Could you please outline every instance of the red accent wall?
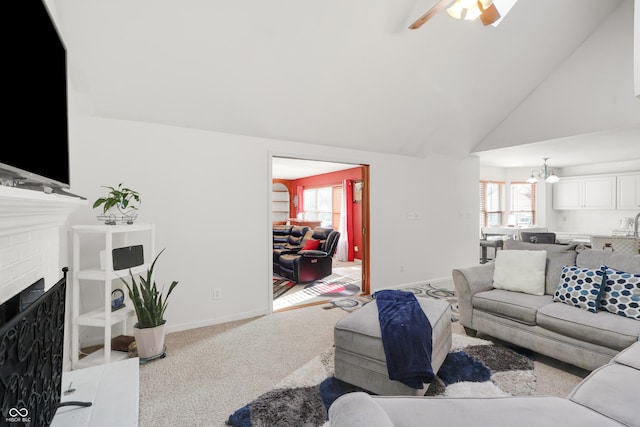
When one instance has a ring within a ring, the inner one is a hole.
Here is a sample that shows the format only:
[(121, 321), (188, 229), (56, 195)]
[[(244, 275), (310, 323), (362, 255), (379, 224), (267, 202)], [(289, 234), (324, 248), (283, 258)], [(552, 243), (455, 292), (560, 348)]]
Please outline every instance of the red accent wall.
[[(292, 194), (295, 194), (297, 186), (302, 186), (306, 188), (311, 188), (324, 187), (343, 184), (343, 180), (347, 180), (362, 181), (362, 167), (353, 167), (355, 168), (345, 170), (307, 177), (295, 180), (288, 181), (292, 186), (286, 184), (291, 190)], [(362, 203), (353, 203), (353, 247), (357, 246), (359, 249), (354, 255), (356, 259), (361, 259), (362, 247), (363, 242), (362, 233)], [(297, 212), (292, 203), (290, 209), (293, 218)], [(283, 180), (278, 180), (279, 182), (283, 182)]]

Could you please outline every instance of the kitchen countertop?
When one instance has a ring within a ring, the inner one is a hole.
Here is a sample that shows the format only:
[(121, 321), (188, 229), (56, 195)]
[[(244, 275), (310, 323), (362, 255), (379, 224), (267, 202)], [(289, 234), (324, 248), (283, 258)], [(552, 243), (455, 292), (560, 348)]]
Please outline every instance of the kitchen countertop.
[[(634, 248), (640, 247), (640, 237), (631, 236), (627, 234), (626, 230), (616, 230), (608, 234), (602, 233), (596, 234), (561, 232), (556, 232), (557, 243), (566, 244), (576, 243), (591, 247), (595, 239), (595, 245), (615, 250), (632, 253), (636, 253)], [(619, 234), (614, 234), (615, 231), (619, 231)]]

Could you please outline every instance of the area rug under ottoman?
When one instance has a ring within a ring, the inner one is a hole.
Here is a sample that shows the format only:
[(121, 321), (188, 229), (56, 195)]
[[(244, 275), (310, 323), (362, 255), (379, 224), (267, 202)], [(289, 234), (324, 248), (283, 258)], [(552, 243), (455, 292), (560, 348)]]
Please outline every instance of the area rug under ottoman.
[[(489, 396), (530, 395), (535, 392), (536, 384), (533, 360), (526, 354), (522, 354), (512, 349), (497, 345), (493, 342), (454, 333), (452, 348), (440, 369), (436, 378), (427, 391), (427, 396), (460, 397), (485, 397)], [(333, 373), (334, 349), (330, 348), (285, 378), (271, 390), (235, 412), (229, 417), (227, 424), (236, 427), (265, 426), (269, 425), (286, 426), (324, 426), (327, 422), (327, 411), (332, 402), (345, 393), (363, 390), (334, 378)]]

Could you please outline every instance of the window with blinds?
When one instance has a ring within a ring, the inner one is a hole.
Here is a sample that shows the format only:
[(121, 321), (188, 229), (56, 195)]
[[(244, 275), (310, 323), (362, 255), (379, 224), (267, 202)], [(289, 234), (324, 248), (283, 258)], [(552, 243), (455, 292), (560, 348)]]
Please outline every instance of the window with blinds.
[(503, 224), (504, 211), (505, 205), (505, 183), (497, 181), (480, 181), (480, 225), (481, 229), (488, 226), (498, 226)]
[(332, 187), (323, 187), (319, 188), (304, 189), (303, 197), (304, 209), (304, 219), (313, 221), (317, 220), (322, 221), (321, 227), (332, 227)]
[(536, 223), (535, 211), (536, 201), (536, 184), (534, 184), (523, 182), (512, 182), (510, 186), (511, 194), (511, 200), (510, 215), (515, 216), (515, 221), (517, 226), (528, 225), (532, 225)]

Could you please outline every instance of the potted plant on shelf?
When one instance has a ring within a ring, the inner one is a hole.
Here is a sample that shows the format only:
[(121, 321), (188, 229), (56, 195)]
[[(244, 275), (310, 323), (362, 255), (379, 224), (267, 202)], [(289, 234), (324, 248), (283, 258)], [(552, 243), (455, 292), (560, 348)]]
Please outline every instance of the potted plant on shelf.
[(113, 225), (119, 222), (123, 223), (132, 224), (137, 217), (137, 212), (141, 199), (138, 192), (129, 188), (123, 187), (123, 183), (119, 183), (117, 187), (102, 186), (110, 190), (106, 197), (101, 197), (96, 200), (93, 205), (93, 209), (102, 206), (103, 211), (103, 215), (98, 216), (98, 219), (104, 220), (106, 224)]
[(165, 323), (164, 315), (167, 305), (169, 296), (177, 285), (177, 281), (172, 282), (165, 296), (163, 296), (163, 289), (159, 291), (153, 278), (153, 273), (156, 262), (165, 249), (158, 253), (151, 265), (147, 270), (146, 277), (140, 275), (137, 283), (130, 270), (130, 283), (123, 278), (121, 279), (127, 288), (129, 297), (135, 309), (138, 321), (134, 326), (134, 336), (139, 357), (148, 359), (164, 355)]

